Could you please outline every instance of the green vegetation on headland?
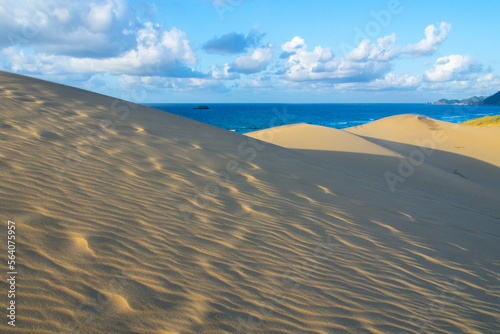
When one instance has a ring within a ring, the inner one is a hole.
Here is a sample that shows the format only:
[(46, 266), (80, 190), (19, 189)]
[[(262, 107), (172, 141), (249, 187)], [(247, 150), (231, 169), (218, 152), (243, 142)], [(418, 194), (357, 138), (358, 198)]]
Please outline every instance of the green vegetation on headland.
[(491, 96), (487, 97), (483, 96), (476, 96), (461, 100), (455, 99), (450, 100), (446, 99), (441, 99), (435, 102), (426, 104), (441, 105), (460, 105), (483, 106), (500, 106), (500, 91), (495, 94)]
[(497, 116), (487, 116), (480, 118), (469, 120), (462, 123), (462, 124), (472, 126), (483, 127), (500, 126), (500, 115), (495, 115)]

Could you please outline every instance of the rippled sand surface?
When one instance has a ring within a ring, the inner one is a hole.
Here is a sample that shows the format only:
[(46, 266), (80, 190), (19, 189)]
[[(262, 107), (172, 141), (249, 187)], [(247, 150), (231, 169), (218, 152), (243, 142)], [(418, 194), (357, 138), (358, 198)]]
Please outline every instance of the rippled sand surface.
[[(268, 143), (163, 112), (77, 89), (2, 72), (0, 76), (0, 198), (2, 253), (6, 254), (6, 220), (16, 221), (18, 286), (16, 329), (1, 321), (1, 333), (405, 333), (498, 333), (500, 326), (500, 224), (498, 151), (473, 155), (474, 148), (467, 147), (462, 155), (453, 135), (409, 175), (391, 191), (383, 174), (388, 171), (398, 174), (398, 165), (415, 150), (408, 142), (410, 134), (383, 138), (361, 130), (320, 132), (336, 145), (304, 145), (292, 147), (268, 139), (278, 138), (282, 128), (267, 130)], [(410, 118), (430, 128), (415, 128), (422, 141), (437, 126)], [(1, 280), (1, 291), (7, 291), (7, 281)]]

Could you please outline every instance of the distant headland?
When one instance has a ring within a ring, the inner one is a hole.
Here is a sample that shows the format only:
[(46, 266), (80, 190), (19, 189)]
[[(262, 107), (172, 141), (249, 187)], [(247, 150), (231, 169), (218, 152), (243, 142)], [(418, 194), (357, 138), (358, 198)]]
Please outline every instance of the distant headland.
[(447, 100), (449, 99), (441, 99), (435, 102), (429, 102), (426, 104), (437, 105), (457, 105), (480, 106), (500, 106), (500, 91), (495, 94), (489, 97), (483, 96), (476, 96), (461, 100), (455, 99)]

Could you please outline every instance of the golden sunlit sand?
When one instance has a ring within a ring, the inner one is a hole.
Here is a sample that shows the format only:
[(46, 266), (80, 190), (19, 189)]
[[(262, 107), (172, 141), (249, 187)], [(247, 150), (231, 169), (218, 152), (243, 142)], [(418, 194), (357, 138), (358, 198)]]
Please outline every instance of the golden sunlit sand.
[[(16, 221), (17, 271), (16, 328), (9, 326), (5, 319), (0, 324), (1, 333), (435, 333), (494, 333), (500, 326), (500, 143), (500, 128), (472, 128), (413, 115), (395, 116), (354, 128), (338, 130), (302, 124), (266, 130), (245, 136), (160, 111), (61, 85), (0, 72), (0, 141), (0, 207), (3, 224), (1, 253), (6, 254), (6, 220)], [(8, 290), (7, 280), (1, 280), (2, 291)]]

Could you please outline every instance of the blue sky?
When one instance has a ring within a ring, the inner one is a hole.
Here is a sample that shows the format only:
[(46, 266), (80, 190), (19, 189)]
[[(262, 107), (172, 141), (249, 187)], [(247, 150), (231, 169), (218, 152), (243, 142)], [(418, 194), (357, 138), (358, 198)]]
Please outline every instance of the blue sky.
[(463, 98), (475, 95), (491, 95), (500, 89), (500, 71), (498, 62), (500, 21), (497, 17), (500, 7), (499, 1), (460, 1), (392, 0), (377, 1), (209, 0), (158, 1), (124, 0), (4, 0), (0, 4), (0, 69), (50, 80), (137, 102), (194, 103), (238, 102), (322, 103), (369, 102), (425, 102), (445, 98)]

